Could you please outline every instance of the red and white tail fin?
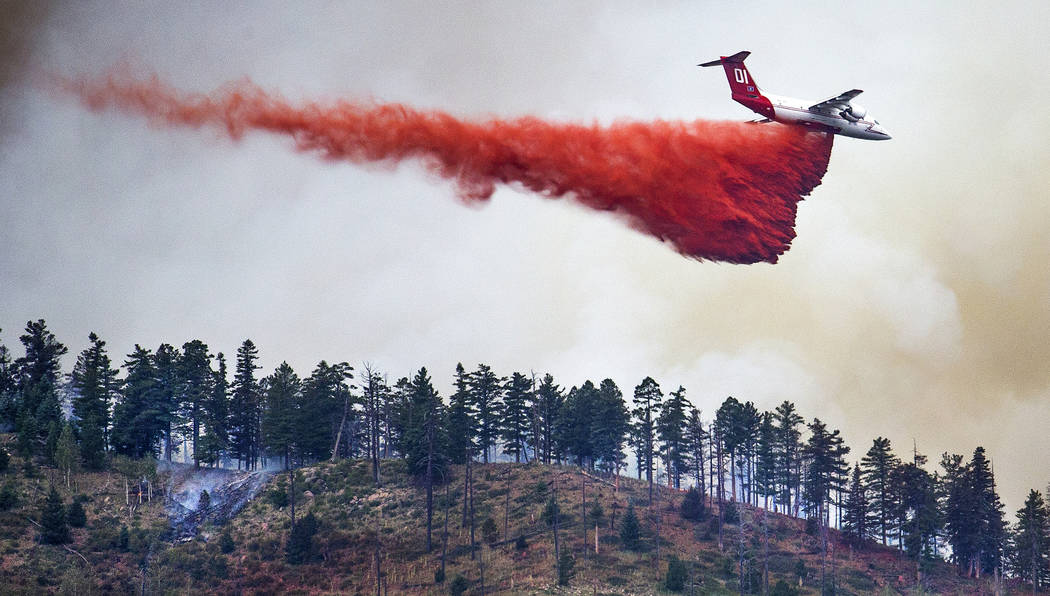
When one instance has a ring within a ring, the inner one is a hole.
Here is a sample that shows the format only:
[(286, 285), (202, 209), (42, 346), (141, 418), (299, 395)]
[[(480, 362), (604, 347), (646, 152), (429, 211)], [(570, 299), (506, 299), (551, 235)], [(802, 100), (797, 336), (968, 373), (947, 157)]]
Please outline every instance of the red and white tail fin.
[(744, 64), (744, 60), (750, 55), (750, 51), (742, 51), (727, 57), (723, 56), (718, 60), (702, 63), (697, 66), (705, 67), (723, 65), (732, 93), (732, 99), (769, 119), (774, 119), (774, 111), (769, 99), (763, 96), (753, 78)]
[(725, 70), (732, 93), (735, 100), (739, 96), (756, 98), (761, 95), (756, 83), (744, 64), (744, 60), (750, 55), (750, 51), (742, 51), (730, 56), (723, 56), (718, 60), (703, 63), (698, 66), (704, 67), (722, 65)]

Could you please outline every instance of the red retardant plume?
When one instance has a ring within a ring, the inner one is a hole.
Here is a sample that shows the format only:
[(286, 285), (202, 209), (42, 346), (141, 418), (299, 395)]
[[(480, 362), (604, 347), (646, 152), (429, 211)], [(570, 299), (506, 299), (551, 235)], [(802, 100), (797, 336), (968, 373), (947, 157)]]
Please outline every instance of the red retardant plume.
[(697, 259), (735, 263), (776, 262), (794, 237), (797, 202), (819, 184), (830, 159), (832, 136), (783, 125), (706, 121), (622, 121), (607, 125), (550, 122), (534, 117), (467, 122), (440, 111), (421, 111), (401, 104), (358, 103), (347, 101), (294, 105), (247, 82), (229, 85), (208, 96), (183, 94), (153, 79), (144, 81), (124, 76), (111, 76), (104, 80), (61, 83), (94, 110), (113, 108), (146, 116), (155, 123), (188, 127), (221, 126), (235, 139), (254, 129), (290, 135), (300, 151), (316, 153), (328, 159), (392, 164), (415, 157), (433, 172), (456, 182), (459, 196), (466, 201), (482, 201), (491, 197), (497, 183), (522, 187), (549, 198), (569, 197), (587, 207), (621, 214), (632, 227), (672, 244), (679, 253)]

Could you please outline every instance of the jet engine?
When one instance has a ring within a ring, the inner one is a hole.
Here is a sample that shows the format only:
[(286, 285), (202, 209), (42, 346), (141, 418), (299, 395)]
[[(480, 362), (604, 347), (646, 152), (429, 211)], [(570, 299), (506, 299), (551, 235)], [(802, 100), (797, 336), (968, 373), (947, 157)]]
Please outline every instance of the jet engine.
[(864, 118), (867, 112), (866, 108), (857, 104), (850, 104), (846, 109), (841, 112), (841, 115), (848, 120), (852, 122), (858, 121)]

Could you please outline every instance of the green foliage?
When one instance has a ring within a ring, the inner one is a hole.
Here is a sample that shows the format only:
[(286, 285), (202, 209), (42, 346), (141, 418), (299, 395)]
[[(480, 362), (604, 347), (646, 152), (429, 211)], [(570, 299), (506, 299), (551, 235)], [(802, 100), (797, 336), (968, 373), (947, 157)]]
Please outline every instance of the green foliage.
[(202, 490), (200, 494), (197, 509), (200, 511), (206, 511), (210, 506), (211, 498), (207, 490)]
[(63, 544), (69, 542), (71, 538), (66, 516), (66, 512), (61, 498), (57, 491), (52, 486), (41, 513), (40, 521), (41, 531), (41, 540), (46, 544)]
[(679, 592), (683, 590), (688, 577), (688, 570), (686, 564), (677, 558), (677, 556), (672, 555), (669, 560), (667, 573), (665, 583), (665, 588), (670, 591), (675, 592)]
[(66, 515), (68, 523), (71, 527), (77, 528), (81, 528), (85, 526), (87, 522), (86, 514), (80, 499), (74, 499), (72, 503), (68, 506)]
[(276, 509), (281, 509), (285, 507), (289, 504), (289, 496), (287, 490), (284, 486), (277, 486), (268, 491), (266, 497), (269, 503)]
[(230, 533), (228, 527), (220, 534), (219, 541), (220, 551), (224, 554), (232, 553), (235, 549), (236, 545)]
[(491, 545), (495, 544), (499, 538), (499, 531), (495, 522), (491, 517), (487, 517), (481, 525), (481, 531), (483, 540)]
[(130, 538), (130, 534), (129, 530), (127, 526), (122, 526), (118, 537), (117, 546), (120, 550), (127, 551), (129, 548)]
[(687, 520), (697, 522), (703, 519), (704, 513), (704, 506), (702, 498), (697, 488), (694, 486), (687, 491), (682, 502), (680, 512), (682, 517)]
[(435, 584), (442, 584), (445, 580), (445, 570), (440, 567), (434, 571), (434, 580)]
[(771, 596), (799, 596), (799, 590), (795, 587), (790, 585), (782, 579), (775, 584), (770, 593)]
[(515, 542), (515, 548), (519, 551), (523, 551), (528, 548), (528, 544), (524, 535), (525, 534), (519, 534), (519, 535)]
[(286, 547), (286, 561), (290, 564), (296, 565), (308, 562), (314, 558), (313, 538), (318, 529), (318, 521), (311, 511), (294, 525), (290, 534)]
[(723, 523), (728, 524), (736, 524), (740, 522), (739, 512), (735, 502), (731, 501), (724, 501), (722, 505), (723, 511)]
[(457, 574), (448, 585), (448, 588), (450, 596), (462, 596), (470, 586), (470, 582), (466, 578), (459, 574)]
[(574, 566), (575, 568), (575, 560), (569, 551), (567, 549), (562, 551), (561, 555), (558, 562), (558, 584), (561, 586), (568, 586), (571, 580), (575, 575)]
[(10, 457), (6, 450), (0, 445), (0, 473), (5, 473), (8, 471), (10, 463)]
[(641, 546), (640, 539), (640, 527), (638, 519), (634, 511), (633, 504), (630, 504), (621, 523), (620, 532), (620, 539), (625, 548), (634, 551), (640, 550)]
[(0, 489), (0, 511), (8, 511), (18, 506), (19, 502), (19, 498), (17, 488), (14, 482), (9, 481), (4, 484), (3, 489)]

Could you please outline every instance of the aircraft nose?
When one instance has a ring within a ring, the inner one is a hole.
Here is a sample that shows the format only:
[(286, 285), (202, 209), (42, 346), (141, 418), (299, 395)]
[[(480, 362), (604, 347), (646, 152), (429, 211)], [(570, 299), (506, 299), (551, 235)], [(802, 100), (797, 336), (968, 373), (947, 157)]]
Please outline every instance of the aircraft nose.
[(892, 138), (892, 136), (886, 128), (879, 126), (874, 130), (882, 136), (882, 140), (887, 140)]

